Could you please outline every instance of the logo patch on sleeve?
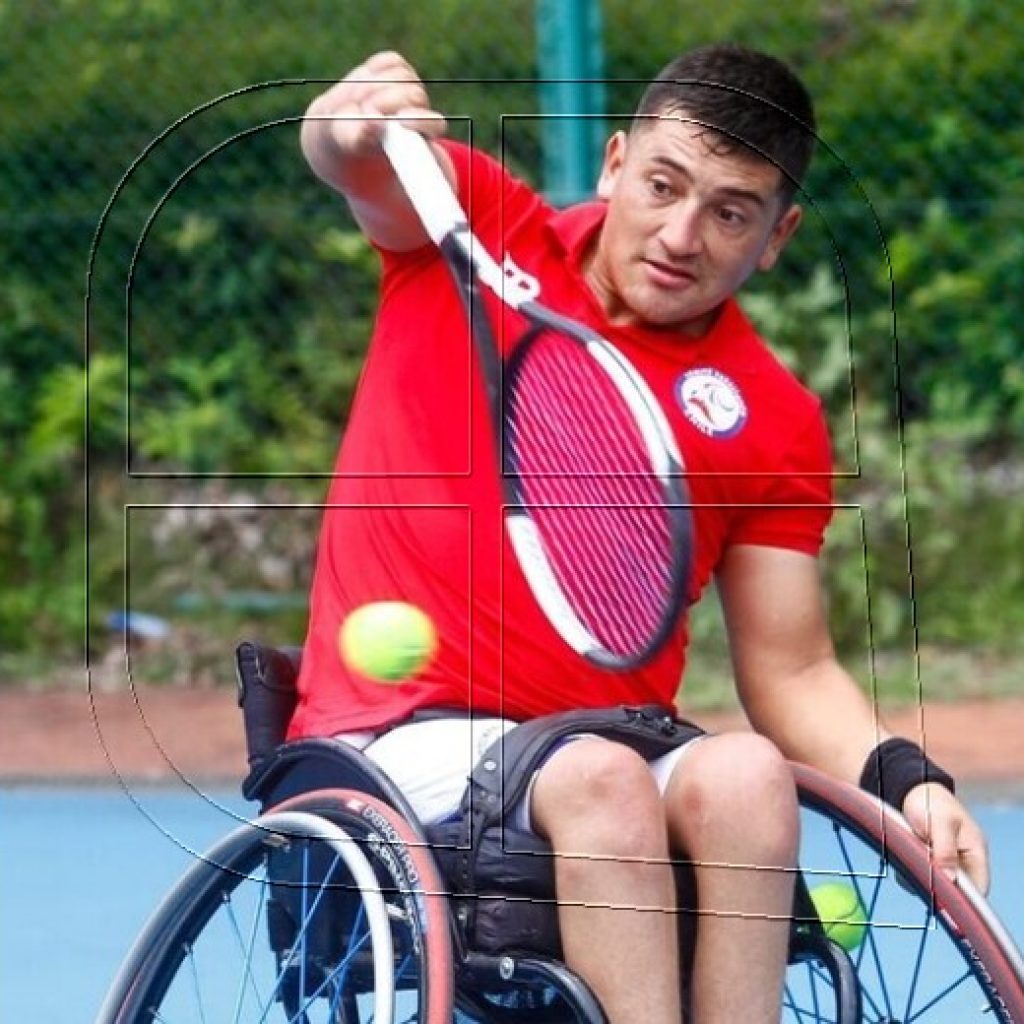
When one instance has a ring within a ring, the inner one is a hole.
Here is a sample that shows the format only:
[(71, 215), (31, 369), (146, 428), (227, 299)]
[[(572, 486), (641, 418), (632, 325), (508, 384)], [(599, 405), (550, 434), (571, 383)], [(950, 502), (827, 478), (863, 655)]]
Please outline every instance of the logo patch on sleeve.
[(684, 414), (691, 424), (707, 436), (720, 439), (734, 436), (745, 426), (748, 414), (745, 402), (736, 384), (724, 374), (714, 368), (702, 367), (690, 370), (681, 375), (676, 386), (676, 397)]

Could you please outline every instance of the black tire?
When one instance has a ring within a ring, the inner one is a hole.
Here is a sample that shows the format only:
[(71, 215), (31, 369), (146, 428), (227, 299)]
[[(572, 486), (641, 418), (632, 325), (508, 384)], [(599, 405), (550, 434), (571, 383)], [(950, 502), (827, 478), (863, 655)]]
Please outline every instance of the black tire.
[[(296, 1021), (300, 1024), (354, 1024), (372, 1015), (377, 1023), (414, 1016), (428, 1024), (450, 1024), (452, 1010), (451, 944), (446, 908), (430, 854), (416, 844), (414, 830), (386, 805), (361, 793), (332, 789), (297, 798), (234, 830), (189, 869), (157, 910), (126, 957), (97, 1018), (97, 1024), (144, 1024), (164, 1020), (262, 1022)], [(399, 1014), (389, 1009), (388, 988), (394, 991)]]

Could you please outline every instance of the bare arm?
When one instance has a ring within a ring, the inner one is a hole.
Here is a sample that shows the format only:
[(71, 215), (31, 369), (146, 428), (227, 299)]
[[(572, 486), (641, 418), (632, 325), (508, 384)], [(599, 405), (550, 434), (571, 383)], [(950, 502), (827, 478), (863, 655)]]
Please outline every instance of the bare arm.
[[(428, 237), (381, 149), (382, 118), (400, 115), (403, 122), (428, 137), (439, 137), (447, 127), (442, 116), (431, 109), (425, 86), (412, 66), (396, 52), (376, 53), (309, 104), (301, 129), (301, 146), (305, 158), (319, 178), (344, 195), (361, 229), (378, 245), (396, 251), (408, 251), (427, 243)], [(441, 148), (433, 148), (449, 181), (455, 185), (455, 172), (449, 159)]]
[(871, 750), (889, 735), (853, 679), (836, 661), (825, 618), (816, 560), (801, 553), (766, 547), (740, 546), (729, 549), (717, 578), (726, 621), (739, 696), (754, 728), (771, 738), (789, 758), (811, 765), (847, 781), (856, 782)]
[[(850, 675), (838, 664), (828, 631), (816, 559), (798, 552), (741, 544), (728, 551), (717, 576), (740, 699), (754, 728), (774, 741), (787, 758), (805, 763), (856, 785), (869, 753), (891, 734)], [(927, 783), (910, 791), (901, 809), (916, 832), (932, 845), (937, 863), (949, 871), (961, 865), (984, 892), (988, 885), (988, 863), (983, 834), (957, 799), (940, 786)]]

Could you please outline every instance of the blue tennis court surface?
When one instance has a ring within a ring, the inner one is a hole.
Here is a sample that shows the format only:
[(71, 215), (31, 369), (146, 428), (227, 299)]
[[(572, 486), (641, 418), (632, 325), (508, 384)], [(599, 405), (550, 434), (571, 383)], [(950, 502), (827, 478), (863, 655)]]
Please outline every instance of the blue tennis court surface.
[[(38, 1021), (47, 1024), (90, 1024), (105, 991), (133, 937), (157, 903), (196, 854), (232, 828), (250, 806), (229, 790), (201, 796), (187, 790), (134, 788), (131, 800), (122, 790), (21, 788), (0, 791), (0, 1021)], [(1019, 945), (1024, 941), (1024, 898), (1019, 880), (1024, 854), (1024, 802), (981, 797), (969, 801), (989, 838), (994, 866), (993, 904)]]

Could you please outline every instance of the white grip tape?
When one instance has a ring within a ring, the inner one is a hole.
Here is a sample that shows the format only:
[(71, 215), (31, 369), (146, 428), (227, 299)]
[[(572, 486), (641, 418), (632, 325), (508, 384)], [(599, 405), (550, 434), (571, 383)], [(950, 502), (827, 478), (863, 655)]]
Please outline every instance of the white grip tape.
[(471, 232), (467, 217), (429, 144), (422, 135), (393, 120), (385, 122), (383, 149), (419, 218), (432, 241), (437, 245), (450, 235), (471, 261), (480, 280), (504, 302), (514, 308), (537, 297), (539, 286), (535, 280), (521, 271), (507, 259), (504, 268), (495, 261)]
[(418, 133), (391, 119), (384, 124), (383, 149), (429, 236), (438, 245), (444, 237), (466, 222), (466, 217), (428, 142)]

